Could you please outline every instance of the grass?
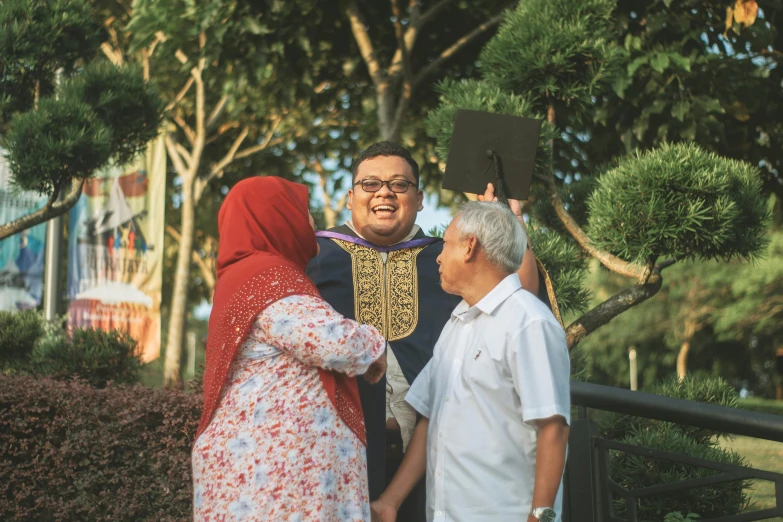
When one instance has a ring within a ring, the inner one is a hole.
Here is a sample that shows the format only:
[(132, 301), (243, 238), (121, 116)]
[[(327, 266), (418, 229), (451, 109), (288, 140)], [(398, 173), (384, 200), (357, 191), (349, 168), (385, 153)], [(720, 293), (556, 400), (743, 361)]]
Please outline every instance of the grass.
[[(756, 468), (779, 473), (783, 473), (783, 443), (744, 437), (735, 437), (728, 440), (722, 440), (721, 446), (732, 450), (746, 458), (749, 466)], [(775, 506), (775, 487), (773, 483), (766, 481), (754, 481), (749, 494), (754, 509), (770, 508)], [(778, 517), (764, 520), (770, 521), (783, 522), (783, 518)]]

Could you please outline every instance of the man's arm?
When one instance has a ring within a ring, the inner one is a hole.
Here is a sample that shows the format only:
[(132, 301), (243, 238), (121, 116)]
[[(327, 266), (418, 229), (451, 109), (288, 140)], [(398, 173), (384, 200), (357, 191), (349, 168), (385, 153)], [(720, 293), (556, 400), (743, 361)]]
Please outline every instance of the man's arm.
[[(564, 470), (569, 429), (564, 418), (559, 414), (545, 419), (535, 421), (539, 429), (537, 442), (536, 467), (532, 507), (553, 507), (563, 474)], [(531, 514), (528, 518), (528, 522), (538, 522)]]
[[(529, 243), (528, 244), (528, 248), (523, 258), (522, 263), (517, 273), (523, 288), (524, 289), (537, 296), (539, 291), (539, 275), (535, 255)], [(524, 222), (521, 216), (517, 218), (522, 222), (524, 227)]]
[(383, 522), (394, 522), (399, 508), (415, 486), (424, 476), (426, 468), (426, 456), (427, 436), (429, 420), (423, 417), (417, 424), (401, 465), (389, 485), (377, 500), (371, 504), (374, 520), (379, 520)]

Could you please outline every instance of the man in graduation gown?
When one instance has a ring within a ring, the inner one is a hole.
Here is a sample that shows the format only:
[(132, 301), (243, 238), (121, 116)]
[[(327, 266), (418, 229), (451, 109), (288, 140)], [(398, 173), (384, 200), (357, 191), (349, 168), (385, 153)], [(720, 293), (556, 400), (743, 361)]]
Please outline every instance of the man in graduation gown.
[[(367, 455), (370, 495), (371, 500), (377, 499), (395, 470), (387, 470), (387, 441), (401, 440), (404, 449), (411, 437), (416, 421), (416, 412), (403, 400), (408, 388), (432, 356), (434, 346), (443, 328), (460, 299), (441, 290), (437, 260), (442, 248), (442, 239), (426, 236), (415, 223), (417, 212), (422, 210), (423, 194), (419, 187), (419, 166), (404, 147), (388, 142), (381, 142), (370, 146), (357, 157), (353, 166), (353, 185), (347, 196), (351, 219), (343, 225), (317, 233), (320, 253), (308, 266), (307, 273), (317, 286), (323, 298), (344, 316), (377, 327), (388, 341), (386, 377), (374, 385), (358, 379), (367, 432)], [(424, 520), (424, 490), (418, 487), (400, 511), (398, 520)], [(519, 272), (523, 288), (538, 294), (539, 277), (534, 256), (526, 255)], [(489, 192), (483, 196), (491, 199), (493, 193)]]

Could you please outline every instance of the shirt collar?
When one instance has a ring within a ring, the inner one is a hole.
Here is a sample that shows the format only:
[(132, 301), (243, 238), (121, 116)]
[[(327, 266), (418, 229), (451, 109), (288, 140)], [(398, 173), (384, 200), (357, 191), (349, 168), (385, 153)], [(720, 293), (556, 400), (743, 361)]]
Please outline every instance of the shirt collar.
[[(406, 242), (412, 240), (420, 230), (419, 226), (414, 224), (413, 228), (409, 234), (399, 242), (394, 244)], [(345, 221), (345, 225), (349, 227), (356, 235), (362, 239), (366, 240), (356, 229), (353, 225), (351, 220)]]
[(482, 312), (486, 314), (491, 315), (505, 300), (522, 287), (519, 277), (515, 272), (506, 277), (499, 283), (475, 305), (471, 307), (463, 300), (455, 309), (451, 315), (462, 320), (469, 320), (474, 318)]

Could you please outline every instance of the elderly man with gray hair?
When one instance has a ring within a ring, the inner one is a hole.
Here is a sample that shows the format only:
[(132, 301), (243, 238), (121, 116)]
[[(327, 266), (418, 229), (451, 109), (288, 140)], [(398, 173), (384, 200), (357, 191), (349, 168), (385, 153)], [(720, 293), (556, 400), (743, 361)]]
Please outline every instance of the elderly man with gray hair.
[(404, 460), (388, 488), (372, 506), (375, 520), (394, 522), (400, 504), (426, 471), (427, 477), (427, 521), (459, 522), (504, 521), (559, 522), (562, 499), (562, 482), (570, 418), (569, 379), (570, 365), (564, 330), (546, 306), (533, 295), (523, 289), (515, 273), (526, 253), (527, 237), (523, 226), (506, 206), (492, 202), (472, 202), (465, 205), (445, 231), (443, 250), (438, 259), (442, 289), (463, 298), (441, 333), (433, 357), (411, 386), (406, 399), (421, 415)]

